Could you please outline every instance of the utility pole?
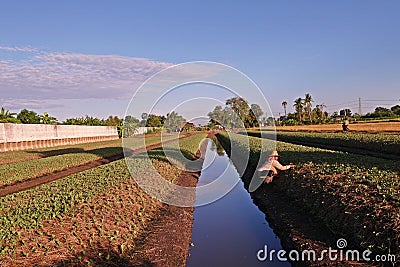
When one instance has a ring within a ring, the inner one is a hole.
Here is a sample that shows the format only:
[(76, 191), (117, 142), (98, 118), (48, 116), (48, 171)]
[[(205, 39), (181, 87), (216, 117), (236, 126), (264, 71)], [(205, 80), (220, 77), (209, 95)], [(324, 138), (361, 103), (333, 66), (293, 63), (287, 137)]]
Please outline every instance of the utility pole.
[(360, 116), (362, 116), (362, 112), (361, 101), (361, 97), (359, 97), (359, 103), (358, 112)]

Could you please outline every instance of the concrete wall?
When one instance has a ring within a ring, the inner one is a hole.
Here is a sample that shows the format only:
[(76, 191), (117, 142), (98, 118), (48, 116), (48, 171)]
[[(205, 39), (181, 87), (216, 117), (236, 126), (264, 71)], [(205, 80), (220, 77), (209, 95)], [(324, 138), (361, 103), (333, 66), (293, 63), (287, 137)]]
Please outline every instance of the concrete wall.
[(0, 123), (0, 152), (5, 151), (10, 151), (34, 148), (40, 148), (61, 145), (77, 144), (79, 143), (101, 141), (116, 139), (118, 138), (117, 129), (113, 126), (89, 126), (67, 125), (56, 125), (34, 124), (22, 124)]

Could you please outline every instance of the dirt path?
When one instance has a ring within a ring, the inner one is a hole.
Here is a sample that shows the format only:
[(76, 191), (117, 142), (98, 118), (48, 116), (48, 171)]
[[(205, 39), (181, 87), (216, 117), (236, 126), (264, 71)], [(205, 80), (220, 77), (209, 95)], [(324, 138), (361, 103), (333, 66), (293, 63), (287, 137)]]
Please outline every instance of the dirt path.
[[(134, 254), (135, 262), (134, 266), (185, 266), (189, 253), (192, 235), (193, 217), (194, 207), (179, 207), (165, 204), (158, 218), (150, 226), (147, 230), (148, 234), (137, 246)], [(200, 172), (191, 172), (185, 171), (174, 181), (178, 185), (188, 187), (196, 187), (198, 180), (200, 176)], [(206, 146), (201, 146), (195, 155), (195, 159), (204, 158)], [(196, 198), (195, 193), (188, 196), (194, 205)], [(209, 133), (206, 138), (211, 138), (215, 134)]]
[[(194, 207), (178, 207), (165, 204), (156, 220), (152, 222), (150, 226), (147, 230), (147, 235), (138, 243), (132, 256), (135, 260), (133, 266), (185, 266), (187, 257), (188, 257), (192, 234), (193, 218)], [(188, 187), (195, 187), (200, 173), (183, 172), (181, 176), (176, 180), (176, 184)], [(193, 201), (195, 201), (195, 195), (192, 196)]]
[[(6, 185), (0, 187), (0, 197), (26, 190), (66, 177), (73, 174), (77, 173), (103, 165), (124, 158), (123, 152), (118, 154), (96, 160), (80, 165), (72, 167), (52, 173), (29, 179)], [(131, 151), (131, 154), (138, 154), (151, 149), (159, 147), (163, 144), (166, 144), (170, 142), (176, 141), (178, 139), (172, 139), (174, 140), (169, 140), (162, 143), (162, 142), (136, 149)], [(183, 138), (188, 136), (184, 136)]]

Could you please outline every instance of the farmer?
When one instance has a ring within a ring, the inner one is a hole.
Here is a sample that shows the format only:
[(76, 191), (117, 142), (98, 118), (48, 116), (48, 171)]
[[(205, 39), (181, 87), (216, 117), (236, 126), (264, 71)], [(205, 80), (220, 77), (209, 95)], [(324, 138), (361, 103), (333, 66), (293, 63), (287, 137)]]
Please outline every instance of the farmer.
[[(259, 177), (263, 179), (264, 179), (264, 183), (268, 183), (272, 182), (274, 176), (278, 174), (278, 170), (287, 170), (294, 166), (293, 162), (288, 165), (283, 166), (278, 162), (279, 155), (277, 151), (273, 151), (269, 156), (267, 160), (263, 166), (257, 170), (259, 173)], [(266, 175), (263, 173), (267, 172)]]

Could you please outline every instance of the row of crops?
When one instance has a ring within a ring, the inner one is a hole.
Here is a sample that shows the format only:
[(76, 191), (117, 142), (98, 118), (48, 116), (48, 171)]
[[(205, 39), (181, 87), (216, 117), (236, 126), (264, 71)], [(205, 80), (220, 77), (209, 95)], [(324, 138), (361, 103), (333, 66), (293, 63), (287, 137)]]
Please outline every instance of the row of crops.
[(61, 146), (44, 148), (33, 149), (16, 151), (9, 151), (0, 153), (0, 164), (7, 164), (24, 161), (36, 159), (46, 157), (60, 155), (70, 153), (82, 152), (94, 150), (102, 148), (111, 147), (121, 147), (121, 139), (106, 141), (86, 143), (81, 144)]
[[(59, 254), (64, 254), (64, 260), (70, 258), (89, 264), (95, 259), (105, 261), (116, 255), (126, 255), (151, 220), (155, 218), (162, 207), (162, 204), (142, 191), (138, 186), (128, 170), (124, 160), (119, 160), (114, 162), (67, 177), (29, 190), (6, 196), (0, 199), (0, 247), (1, 265), (12, 263), (35, 263), (35, 259), (39, 262), (43, 260), (61, 259)], [(148, 175), (147, 169), (154, 166), (166, 180), (172, 181), (183, 172), (168, 163), (161, 150), (160, 153), (149, 154), (151, 162), (144, 157), (136, 157), (129, 160), (135, 161), (134, 168), (131, 172), (134, 177)], [(201, 134), (185, 138), (180, 141), (181, 148), (187, 153), (191, 153), (192, 159), (199, 146), (199, 142), (206, 136)], [(103, 247), (108, 247), (107, 251), (98, 253)], [(95, 252), (98, 254), (89, 256)]]
[[(400, 227), (400, 168), (396, 161), (385, 160), (367, 156), (363, 156), (281, 142), (277, 142), (277, 149), (282, 156), (281, 160), (283, 164), (291, 162), (296, 164), (295, 168), (279, 175), (274, 181), (275, 185), (288, 197), (307, 209), (320, 220), (338, 236), (352, 240), (354, 245), (364, 249), (368, 248), (377, 253), (383, 252), (385, 253), (400, 254), (400, 237), (399, 233)], [(236, 150), (245, 152), (246, 148), (250, 150), (250, 158), (249, 167), (254, 169), (261, 154), (261, 142), (265, 142), (265, 139), (235, 134), (219, 134), (218, 138), (227, 150)], [(232, 159), (239, 169), (243, 164)]]
[[(83, 147), (87, 150), (81, 150), (75, 151), (76, 147), (67, 149), (70, 153), (63, 154), (31, 160), (23, 161), (7, 164), (0, 165), (0, 186), (2, 186), (30, 179), (55, 172), (84, 164), (96, 160), (120, 154), (122, 153), (121, 141), (118, 140), (118, 142), (114, 141), (108, 142), (102, 142), (96, 145), (104, 146), (107, 145), (109, 146), (89, 150), (90, 147), (96, 147), (95, 143), (80, 145), (81, 149)], [(144, 142), (144, 138), (131, 138), (129, 141), (129, 149), (135, 149), (143, 146)], [(161, 142), (161, 136), (151, 136), (145, 138), (146, 145), (151, 145)], [(17, 153), (22, 157), (23, 155), (28, 156), (29, 151)], [(165, 141), (170, 139), (172, 139), (167, 137), (162, 139)], [(49, 149), (47, 153), (51, 153)]]
[(290, 142), (303, 143), (306, 145), (313, 144), (326, 146), (334, 148), (336, 147), (353, 148), (382, 153), (396, 155), (400, 156), (400, 135), (388, 134), (378, 134), (356, 133), (324, 133), (302, 132), (288, 132), (280, 131), (276, 132), (266, 131), (250, 131), (246, 133), (251, 136), (267, 138), (285, 142)]

